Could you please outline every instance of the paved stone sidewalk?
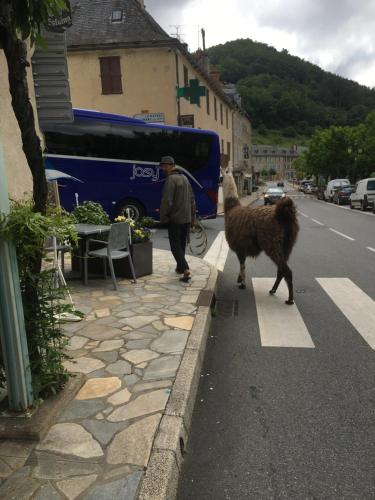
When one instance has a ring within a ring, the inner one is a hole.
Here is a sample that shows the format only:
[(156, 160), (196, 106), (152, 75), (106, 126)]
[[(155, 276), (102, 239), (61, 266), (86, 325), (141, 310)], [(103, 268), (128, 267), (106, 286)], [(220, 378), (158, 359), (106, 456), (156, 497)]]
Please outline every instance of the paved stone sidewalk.
[(189, 256), (193, 278), (189, 283), (181, 283), (174, 271), (175, 264), (170, 252), (154, 249), (154, 274), (139, 279), (136, 285), (127, 280), (119, 281), (119, 292), (113, 291), (111, 280), (90, 280), (88, 287), (74, 285), (75, 306), (86, 314), (84, 321), (66, 324), (65, 330), (70, 339), (68, 347), (72, 360), (65, 362), (68, 371), (81, 373), (86, 376), (85, 382), (44, 438), (33, 450), (29, 443), (26, 453), (30, 453), (24, 466), (25, 458), (12, 457), (14, 444), (10, 443), (0, 453), (0, 458), (8, 467), (12, 460), (20, 466), (0, 487), (0, 498), (51, 500), (84, 498), (90, 500), (113, 499), (150, 499), (173, 498), (176, 488), (181, 459), (181, 451), (186, 441), (210, 319), (209, 306), (197, 307), (196, 303), (201, 289), (214, 289), (217, 273), (202, 260)]

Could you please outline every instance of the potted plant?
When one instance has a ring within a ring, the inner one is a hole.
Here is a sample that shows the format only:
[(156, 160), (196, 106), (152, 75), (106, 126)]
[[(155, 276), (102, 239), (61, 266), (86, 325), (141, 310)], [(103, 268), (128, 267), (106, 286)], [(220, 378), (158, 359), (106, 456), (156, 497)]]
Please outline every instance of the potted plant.
[(100, 204), (95, 202), (89, 201), (85, 201), (81, 204), (76, 206), (71, 213), (71, 218), (74, 224), (75, 223), (95, 224), (102, 225), (106, 225), (110, 224), (110, 219), (108, 215), (104, 210)]
[[(127, 222), (130, 227), (130, 238), (131, 236), (130, 250), (135, 270), (136, 278), (151, 274), (153, 271), (152, 262), (152, 249), (151, 232), (150, 227), (154, 227), (154, 220), (149, 217), (142, 218), (137, 221), (134, 220), (121, 215), (116, 218), (114, 222)], [(121, 260), (114, 261), (114, 267), (116, 276), (128, 278), (132, 278), (129, 262), (126, 258)]]

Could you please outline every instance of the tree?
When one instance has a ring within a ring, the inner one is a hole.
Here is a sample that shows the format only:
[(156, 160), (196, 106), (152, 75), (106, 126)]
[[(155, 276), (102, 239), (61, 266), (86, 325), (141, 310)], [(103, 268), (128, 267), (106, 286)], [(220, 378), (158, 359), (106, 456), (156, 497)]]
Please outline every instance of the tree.
[(273, 178), (276, 174), (277, 173), (275, 169), (272, 166), (269, 171), (269, 176), (270, 174), (272, 181), (273, 179)]
[(27, 59), (27, 46), (24, 40), (29, 40), (32, 46), (35, 41), (41, 42), (40, 30), (47, 22), (49, 17), (59, 15), (63, 9), (67, 9), (67, 0), (0, 0), (0, 49), (3, 49), (7, 62), (10, 94), (12, 98), (12, 105), (21, 133), (23, 148), (33, 179), (33, 197), (36, 211), (43, 213), (46, 211), (47, 187), (40, 140), (36, 132), (33, 109), (30, 102), (26, 75), (26, 68), (30, 65)]
[[(3, 49), (8, 68), (9, 88), (12, 100), (12, 106), (20, 129), (24, 154), (33, 177), (33, 213), (37, 222), (45, 219), (47, 200), (47, 185), (40, 141), (35, 128), (34, 112), (30, 102), (28, 89), (26, 68), (30, 65), (27, 59), (27, 46), (26, 41), (32, 45), (36, 42), (42, 43), (40, 33), (43, 26), (47, 24), (49, 17), (59, 17), (62, 10), (68, 9), (68, 0), (0, 0), (0, 49)], [(28, 263), (28, 271), (22, 285), (22, 295), (25, 317), (26, 331), (32, 365), (38, 353), (33, 357), (33, 351), (34, 339), (40, 337), (41, 327), (37, 320), (44, 317), (45, 298), (43, 296), (43, 276), (41, 272), (43, 249), (43, 239), (35, 239), (34, 243), (37, 247), (35, 253), (27, 255)], [(21, 222), (25, 225), (23, 233), (29, 232), (38, 225), (34, 221), (31, 225), (26, 219)], [(20, 257), (19, 251), (17, 255), (18, 261)], [(52, 318), (46, 318), (47, 323)]]
[(356, 173), (358, 178), (368, 177), (373, 172), (375, 163), (375, 112), (371, 112), (367, 117), (362, 127), (358, 127), (360, 131), (360, 135), (358, 139), (358, 154), (356, 160)]
[(262, 169), (261, 174), (262, 178), (267, 178), (269, 174), (268, 170), (266, 169)]
[(284, 50), (279, 51), (267, 45), (247, 39), (240, 39), (209, 48), (208, 53), (211, 61), (220, 68), (222, 79), (236, 84), (242, 99), (242, 105), (251, 117), (254, 129), (264, 125), (267, 132), (278, 130), (282, 136), (290, 135), (292, 126), (298, 135), (311, 135), (315, 127), (344, 126), (355, 126), (363, 121), (367, 113), (375, 108), (375, 89), (370, 89), (355, 82), (324, 71), (317, 66), (289, 54)]

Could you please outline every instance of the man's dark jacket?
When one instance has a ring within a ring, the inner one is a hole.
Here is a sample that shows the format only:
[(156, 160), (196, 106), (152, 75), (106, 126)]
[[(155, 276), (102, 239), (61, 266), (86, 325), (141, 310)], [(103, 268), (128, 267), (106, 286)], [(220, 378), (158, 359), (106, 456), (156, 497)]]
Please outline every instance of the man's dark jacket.
[(185, 175), (174, 169), (167, 177), (164, 185), (160, 209), (160, 223), (166, 223), (170, 222), (178, 224), (183, 224), (190, 223), (194, 220), (196, 207), (193, 191), (189, 182)]

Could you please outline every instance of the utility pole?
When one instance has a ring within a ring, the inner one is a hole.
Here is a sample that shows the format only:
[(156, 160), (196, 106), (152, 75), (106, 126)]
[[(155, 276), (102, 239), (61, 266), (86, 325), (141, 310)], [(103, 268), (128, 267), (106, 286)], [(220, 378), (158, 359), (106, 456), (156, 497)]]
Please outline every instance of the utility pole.
[(202, 49), (205, 54), (206, 51), (205, 34), (205, 32), (204, 28), (201, 29), (202, 43)]
[[(31, 374), (26, 335), (17, 261), (15, 248), (12, 242), (0, 238), (0, 338), (7, 384), (9, 409), (13, 411), (24, 411), (33, 404), (33, 394), (31, 382)], [(5, 169), (2, 152), (2, 147), (0, 142), (0, 214), (5, 215), (9, 214), (9, 202)]]

